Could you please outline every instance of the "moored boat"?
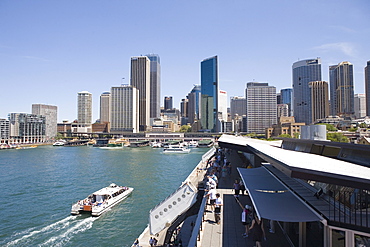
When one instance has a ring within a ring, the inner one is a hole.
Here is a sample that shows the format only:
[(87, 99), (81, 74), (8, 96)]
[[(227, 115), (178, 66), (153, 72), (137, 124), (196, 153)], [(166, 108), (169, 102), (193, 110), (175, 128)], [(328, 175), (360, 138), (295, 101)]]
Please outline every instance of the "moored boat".
[(65, 141), (57, 141), (53, 143), (53, 146), (64, 146), (65, 145)]
[(129, 187), (118, 186), (113, 183), (106, 187), (101, 189), (95, 192), (84, 199), (79, 201), (72, 205), (71, 212), (72, 215), (77, 215), (81, 213), (88, 213), (94, 216), (99, 216), (111, 208), (116, 205), (130, 195), (134, 189)]
[(190, 151), (190, 149), (186, 147), (177, 147), (169, 146), (168, 148), (164, 148), (163, 153), (189, 153)]

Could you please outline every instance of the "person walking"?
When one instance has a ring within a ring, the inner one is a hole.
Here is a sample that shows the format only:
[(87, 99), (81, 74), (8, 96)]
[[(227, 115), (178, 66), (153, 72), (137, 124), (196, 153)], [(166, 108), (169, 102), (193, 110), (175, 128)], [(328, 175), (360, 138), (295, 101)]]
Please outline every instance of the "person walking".
[(221, 198), (219, 193), (217, 193), (216, 196), (215, 205), (215, 209), (214, 213), (215, 217), (215, 221), (217, 224), (221, 224), (220, 223), (221, 217), (220, 219), (221, 211), (221, 206), (223, 206), (223, 202)]
[(249, 230), (250, 230), (253, 232), (252, 237), (253, 237), (253, 241), (255, 241), (256, 245), (256, 247), (262, 247), (262, 240), (267, 238), (266, 237), (265, 233), (262, 219), (259, 219), (256, 214), (254, 214), (254, 218), (252, 222), (252, 224)]

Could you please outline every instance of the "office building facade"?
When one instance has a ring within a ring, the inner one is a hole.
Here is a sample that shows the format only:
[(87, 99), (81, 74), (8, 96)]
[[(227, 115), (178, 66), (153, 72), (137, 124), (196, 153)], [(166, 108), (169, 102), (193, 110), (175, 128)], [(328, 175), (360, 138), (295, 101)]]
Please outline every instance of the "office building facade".
[(287, 104), (288, 106), (288, 116), (293, 116), (293, 89), (291, 88), (284, 88), (286, 89), (281, 89), (280, 92), (281, 104)]
[(365, 85), (366, 103), (366, 116), (370, 116), (370, 61), (367, 61), (367, 66), (365, 68)]
[(41, 104), (32, 104), (32, 114), (37, 115), (41, 115), (45, 117), (45, 134), (46, 140), (50, 140), (55, 138), (57, 134), (57, 106)]
[(342, 62), (337, 65), (329, 66), (330, 91), (331, 115), (334, 115), (346, 117), (353, 117), (354, 113), (354, 90), (353, 69), (353, 65), (348, 62)]
[(86, 91), (83, 91), (78, 93), (78, 117), (77, 119), (79, 124), (88, 125), (92, 123), (92, 94)]
[(160, 59), (159, 55), (155, 54), (150, 54), (146, 55), (150, 61), (150, 118), (156, 118), (160, 117), (160, 103), (161, 95), (160, 97), (161, 81), (161, 72)]
[(307, 124), (312, 124), (311, 100), (310, 93), (309, 82), (314, 81), (321, 81), (321, 58), (301, 60), (294, 63), (292, 67), (293, 96), (293, 109), (294, 115), (296, 122), (303, 122)]
[(366, 95), (364, 94), (355, 94), (354, 97), (354, 106), (355, 118), (362, 118), (366, 116)]
[(15, 143), (40, 143), (46, 141), (46, 116), (24, 113), (10, 113), (8, 117), (10, 124), (10, 139)]
[(164, 110), (169, 110), (173, 109), (173, 97), (171, 96), (167, 96), (165, 97), (164, 98)]
[(139, 108), (140, 112), (139, 117), (139, 130), (144, 132), (150, 124), (150, 104), (151, 100), (150, 95), (150, 59), (146, 56), (139, 56), (137, 57), (131, 57), (131, 85), (139, 90)]
[(330, 114), (329, 109), (329, 89), (328, 82), (324, 81), (313, 81), (309, 83), (309, 84), (311, 91), (311, 105), (312, 121), (315, 122), (319, 119), (327, 118)]
[(119, 87), (111, 87), (111, 111), (110, 115), (111, 119), (111, 125), (110, 132), (131, 132), (135, 133), (139, 132), (139, 118), (140, 114), (139, 103), (139, 90), (131, 85), (123, 85)]
[(218, 91), (219, 93), (218, 86), (218, 60), (217, 56), (205, 59), (201, 63), (201, 121), (202, 131), (217, 132), (219, 131), (217, 126), (218, 120)]
[(10, 124), (9, 120), (5, 119), (0, 119), (0, 143), (8, 143), (8, 141), (10, 137)]
[(265, 129), (271, 127), (272, 125), (277, 123), (277, 112), (276, 89), (274, 86), (269, 86), (268, 83), (250, 82), (247, 85), (245, 93), (246, 101), (246, 131), (249, 133), (265, 133)]
[(230, 111), (231, 119), (234, 119), (236, 115), (241, 116), (246, 115), (246, 98), (244, 97), (239, 96), (235, 96), (230, 98)]
[(219, 120), (224, 121), (226, 122), (228, 117), (227, 109), (228, 107), (227, 96), (227, 92), (223, 90), (219, 90), (218, 99), (218, 108), (219, 116), (220, 116)]
[(100, 95), (100, 123), (109, 123), (110, 121), (110, 96), (111, 96), (110, 92), (105, 92)]
[(201, 85), (194, 85), (194, 86), (190, 92), (187, 96), (188, 100), (188, 121), (191, 125), (192, 124), (197, 120), (200, 120), (201, 114), (200, 108), (201, 96)]

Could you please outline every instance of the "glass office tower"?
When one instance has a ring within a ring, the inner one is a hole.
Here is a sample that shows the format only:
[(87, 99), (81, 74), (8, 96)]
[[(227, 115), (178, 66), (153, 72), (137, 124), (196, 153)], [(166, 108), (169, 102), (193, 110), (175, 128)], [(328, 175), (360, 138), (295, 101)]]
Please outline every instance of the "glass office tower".
[(293, 116), (293, 106), (292, 108), (293, 100), (293, 89), (291, 88), (285, 88), (287, 89), (282, 89), (280, 90), (281, 104), (287, 104), (288, 106), (288, 116)]
[(149, 54), (145, 56), (148, 57), (150, 61), (150, 118), (156, 118), (160, 117), (160, 96), (161, 76), (161, 72), (160, 59), (159, 55), (155, 54)]
[(314, 81), (321, 81), (321, 58), (315, 59), (310, 59), (298, 61), (293, 64), (292, 68), (293, 96), (293, 103), (294, 101), (293, 110), (296, 123), (297, 122), (303, 122), (307, 124), (312, 124), (311, 100), (309, 82)]
[(367, 61), (367, 66), (365, 68), (365, 85), (366, 103), (366, 116), (370, 116), (370, 61)]
[(218, 112), (217, 106), (218, 108), (218, 67), (217, 56), (205, 59), (201, 63), (201, 123), (203, 131), (218, 132), (217, 126), (218, 118), (217, 116)]
[(193, 124), (195, 120), (199, 120), (201, 117), (200, 112), (200, 108), (201, 90), (201, 86), (199, 85), (194, 85), (193, 89), (191, 91), (188, 95), (188, 120), (190, 124)]

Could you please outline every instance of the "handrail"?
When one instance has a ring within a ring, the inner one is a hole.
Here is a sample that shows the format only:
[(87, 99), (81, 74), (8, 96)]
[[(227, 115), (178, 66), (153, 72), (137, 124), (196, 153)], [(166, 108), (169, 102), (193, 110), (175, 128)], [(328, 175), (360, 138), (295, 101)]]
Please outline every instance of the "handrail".
[(207, 198), (203, 198), (197, 218), (195, 222), (194, 226), (188, 246), (191, 247), (196, 247), (197, 245), (197, 239), (201, 230), (203, 219)]

